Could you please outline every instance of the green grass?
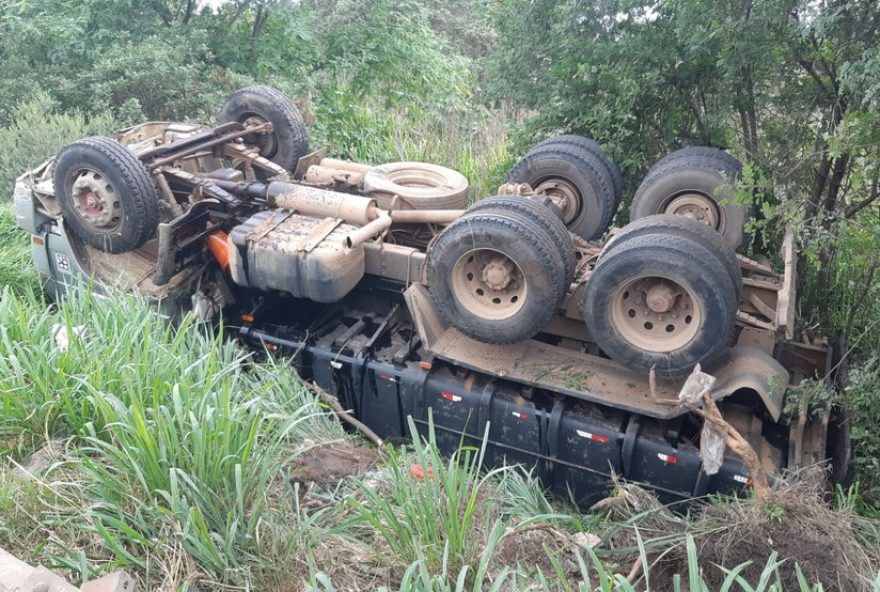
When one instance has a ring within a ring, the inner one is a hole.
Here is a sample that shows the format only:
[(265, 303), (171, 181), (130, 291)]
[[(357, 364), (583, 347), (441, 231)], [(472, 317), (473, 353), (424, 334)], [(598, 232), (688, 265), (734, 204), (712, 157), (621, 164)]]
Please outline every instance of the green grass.
[(38, 288), (37, 276), (32, 264), (28, 236), (16, 227), (12, 206), (0, 197), (0, 288), (6, 286), (18, 293), (26, 293), (34, 291)]

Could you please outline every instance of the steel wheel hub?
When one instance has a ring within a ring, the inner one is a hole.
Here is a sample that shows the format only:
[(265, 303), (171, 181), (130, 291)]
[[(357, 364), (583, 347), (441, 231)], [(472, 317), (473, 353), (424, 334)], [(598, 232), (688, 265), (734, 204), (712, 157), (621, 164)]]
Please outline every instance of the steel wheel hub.
[(520, 311), (524, 305), (527, 293), (527, 285), (521, 269), (516, 262), (505, 255), (492, 249), (476, 249), (463, 254), (453, 267), (450, 285), (456, 300), (467, 310), (477, 316), (492, 320), (500, 320), (508, 318)]
[(721, 214), (714, 200), (708, 196), (700, 193), (685, 193), (675, 198), (669, 202), (663, 213), (685, 217), (695, 220), (715, 229), (720, 229), (721, 223)]
[(702, 310), (697, 300), (688, 289), (669, 279), (660, 277), (647, 277), (630, 281), (621, 288), (612, 299), (612, 321), (619, 333), (632, 344), (644, 350), (659, 353), (672, 351), (681, 348), (696, 337), (700, 329), (702, 318)]
[(99, 173), (92, 170), (84, 170), (79, 173), (72, 186), (73, 206), (79, 216), (86, 222), (96, 228), (110, 229), (118, 227), (122, 219), (122, 208), (112, 184)]
[[(255, 133), (248, 136), (247, 141), (252, 144), (258, 147), (261, 156), (269, 158), (275, 154), (277, 150), (277, 141), (274, 133)], [(245, 128), (258, 126), (267, 123), (264, 118), (256, 115), (250, 115), (242, 124)]]
[(577, 216), (579, 208), (580, 194), (574, 185), (562, 179), (557, 179), (553, 178), (545, 181), (539, 184), (534, 190), (536, 194), (542, 194), (546, 195), (562, 210), (564, 223), (569, 224)]

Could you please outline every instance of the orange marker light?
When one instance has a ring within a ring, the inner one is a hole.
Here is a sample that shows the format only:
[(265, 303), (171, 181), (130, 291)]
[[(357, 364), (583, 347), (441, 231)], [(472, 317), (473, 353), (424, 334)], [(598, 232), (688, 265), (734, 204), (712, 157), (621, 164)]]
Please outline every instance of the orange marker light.
[(224, 231), (218, 230), (208, 235), (206, 242), (207, 247), (219, 264), (223, 272), (227, 271), (229, 267), (229, 253), (227, 240), (228, 236)]

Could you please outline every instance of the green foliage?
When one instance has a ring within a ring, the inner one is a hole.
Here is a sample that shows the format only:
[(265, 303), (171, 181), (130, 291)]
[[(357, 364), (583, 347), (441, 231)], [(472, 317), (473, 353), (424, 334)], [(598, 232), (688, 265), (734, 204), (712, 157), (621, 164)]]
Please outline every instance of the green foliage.
[[(325, 440), (342, 436), (340, 427), (325, 416), (291, 369), (268, 365), (248, 367), (246, 355), (222, 335), (211, 336), (191, 318), (172, 328), (141, 300), (118, 294), (100, 300), (85, 290), (50, 310), (35, 297), (17, 296), (6, 288), (0, 297), (0, 440), (4, 454), (26, 455), (47, 438), (74, 436), (79, 442), (77, 476), (82, 488), (77, 495), (93, 508), (80, 527), (101, 540), (117, 565), (148, 569), (147, 558), (164, 544), (179, 544), (204, 572), (229, 581), (246, 581), (246, 567), (257, 548), (260, 524), (269, 519), (267, 499), (289, 446), (306, 438)], [(68, 348), (57, 346), (55, 335), (60, 328), (70, 337)]]
[(81, 111), (75, 110), (60, 112), (59, 105), (44, 92), (39, 92), (31, 100), (17, 104), (11, 111), (11, 122), (7, 127), (0, 127), (0, 177), (0, 191), (4, 196), (3, 201), (7, 201), (11, 196), (15, 179), (26, 171), (33, 168), (54, 154), (63, 145), (89, 135), (108, 135), (116, 125), (113, 118), (106, 114), (88, 118)]
[(7, 289), (12, 293), (23, 294), (30, 294), (35, 293), (38, 287), (36, 279), (36, 273), (32, 266), (28, 239), (15, 224), (14, 214), (10, 205), (0, 203), (0, 290)]
[[(485, 533), (479, 531), (478, 513), (489, 511), (483, 505), (491, 503), (486, 496), (486, 484), (495, 472), (481, 475), (484, 447), (477, 451), (464, 449), (444, 460), (434, 444), (425, 445), (421, 442), (411, 417), (410, 428), (413, 435), (414, 459), (423, 474), (421, 478), (414, 477), (402, 456), (392, 450), (388, 466), (391, 473), (390, 491), (380, 492), (369, 486), (364, 486), (366, 501), (362, 502), (355, 498), (350, 501), (360, 519), (382, 537), (395, 556), (408, 563), (421, 560), (432, 573), (442, 568), (456, 574), (463, 566), (471, 563), (483, 547)], [(492, 526), (488, 536), (497, 538), (498, 524)], [(431, 424), (431, 443), (435, 440)]]
[(851, 419), (851, 434), (855, 448), (855, 459), (857, 473), (863, 481), (862, 485), (868, 498), (873, 505), (880, 508), (880, 432), (877, 428), (880, 423), (880, 406), (877, 401), (877, 396), (880, 391), (880, 359), (875, 358), (850, 371), (850, 381), (845, 393), (845, 400)]

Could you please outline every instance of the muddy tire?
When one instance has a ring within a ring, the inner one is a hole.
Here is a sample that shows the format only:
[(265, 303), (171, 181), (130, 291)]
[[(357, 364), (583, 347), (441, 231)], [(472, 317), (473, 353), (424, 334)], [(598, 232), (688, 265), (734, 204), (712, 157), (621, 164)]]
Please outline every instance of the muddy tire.
[(696, 363), (707, 364), (721, 356), (734, 340), (737, 305), (736, 291), (724, 266), (715, 258), (708, 255), (709, 246), (691, 236), (680, 234), (645, 234), (631, 239), (605, 254), (594, 269), (586, 288), (582, 309), (590, 335), (607, 355), (632, 370), (647, 373), (653, 366), (659, 375), (675, 375), (690, 372)]
[(461, 173), (451, 169), (427, 163), (413, 162), (394, 162), (374, 167), (365, 173), (363, 184), (364, 192), (377, 200), (378, 204), (383, 208), (430, 209), (463, 209), (467, 206), (469, 182)]
[(741, 173), (741, 164), (721, 150), (704, 147), (695, 147), (678, 152), (688, 151), (683, 154), (673, 153), (653, 166), (637, 190), (630, 209), (631, 221), (655, 214), (669, 214), (690, 217), (703, 223), (719, 232), (727, 244), (736, 249), (746, 242), (745, 225), (749, 218), (749, 212), (746, 206), (734, 202), (735, 194), (734, 186)]
[(577, 261), (573, 242), (570, 234), (561, 219), (553, 210), (559, 211), (551, 200), (546, 206), (540, 200), (516, 196), (498, 196), (484, 199), (477, 202), (469, 209), (467, 213), (486, 211), (492, 209), (500, 211), (518, 213), (522, 216), (533, 221), (538, 224), (554, 243), (554, 247), (560, 253), (563, 264), (565, 282), (568, 286), (573, 280)]
[(705, 225), (685, 217), (666, 214), (659, 214), (639, 219), (629, 224), (622, 229), (606, 244), (605, 254), (621, 247), (634, 238), (650, 234), (658, 234), (679, 235), (687, 237), (698, 242), (706, 247), (707, 255), (716, 259), (725, 269), (736, 290), (737, 303), (742, 295), (742, 278), (741, 269), (734, 250), (723, 240), (720, 234)]
[(507, 181), (511, 183), (527, 183), (538, 192), (563, 201), (564, 221), (570, 232), (586, 240), (595, 240), (601, 237), (607, 229), (616, 210), (616, 201), (613, 185), (607, 172), (595, 158), (586, 158), (581, 150), (572, 146), (551, 146), (536, 149), (526, 155), (508, 174)]
[(607, 172), (613, 185), (616, 203), (619, 207), (623, 192), (623, 182), (622, 175), (620, 170), (611, 158), (605, 155), (600, 146), (596, 141), (582, 136), (570, 134), (564, 134), (549, 138), (535, 145), (531, 151), (535, 151), (547, 147), (552, 147), (556, 148), (569, 146), (579, 149), (595, 158)]
[(254, 85), (238, 90), (229, 96), (221, 111), (219, 118), (220, 123), (237, 122), (246, 125), (268, 122), (272, 124), (274, 130), (269, 134), (252, 134), (245, 137), (245, 142), (259, 149), (260, 155), (288, 170), (294, 170), (300, 158), (309, 153), (307, 130), (300, 111), (290, 99), (280, 92), (270, 87), (259, 85)]
[(159, 219), (159, 198), (157, 189), (148, 171), (138, 158), (123, 145), (109, 138), (93, 137), (80, 140), (62, 148), (55, 160), (53, 182), (64, 220), (73, 234), (82, 241), (102, 251), (115, 254), (128, 252), (141, 246), (155, 235)]
[(468, 336), (486, 343), (507, 344), (519, 342), (533, 337), (551, 318), (566, 287), (562, 280), (563, 263), (551, 240), (535, 225), (529, 225), (518, 214), (486, 209), (465, 215), (443, 230), (429, 250), (427, 257), (427, 281), (434, 307), (442, 318)]

